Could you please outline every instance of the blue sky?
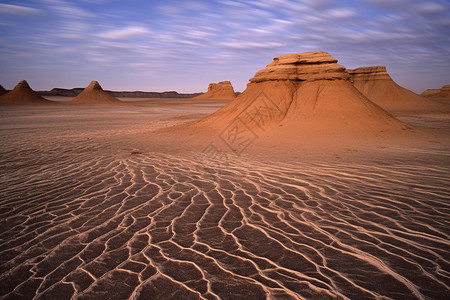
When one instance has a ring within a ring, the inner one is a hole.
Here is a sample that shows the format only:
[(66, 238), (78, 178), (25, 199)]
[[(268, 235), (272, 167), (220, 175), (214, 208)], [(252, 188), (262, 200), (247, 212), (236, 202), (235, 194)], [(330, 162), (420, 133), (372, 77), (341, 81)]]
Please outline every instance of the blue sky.
[(108, 0), (28, 0), (0, 1), (0, 84), (9, 89), (22, 79), (26, 79), (34, 90), (42, 90), (58, 87), (69, 88), (87, 86), (91, 80), (98, 80), (105, 89), (128, 90), (196, 92), (206, 90), (209, 82), (230, 80), (237, 91), (243, 91), (249, 79), (275, 57), (283, 54), (319, 50), (327, 51), (347, 68), (384, 64), (396, 82), (416, 92), (450, 83), (450, 0), (346, 0), (342, 1), (322, 0), (197, 0), (180, 1)]

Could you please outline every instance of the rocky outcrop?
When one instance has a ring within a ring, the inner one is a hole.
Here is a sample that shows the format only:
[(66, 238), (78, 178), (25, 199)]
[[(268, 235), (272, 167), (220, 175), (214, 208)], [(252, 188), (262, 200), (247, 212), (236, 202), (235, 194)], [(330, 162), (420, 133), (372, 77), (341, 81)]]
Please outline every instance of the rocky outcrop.
[(133, 91), (105, 91), (107, 92), (111, 95), (115, 97), (128, 98), (191, 98), (199, 95), (202, 93), (194, 93), (190, 94), (186, 93), (179, 93), (175, 91), (155, 92)]
[[(199, 95), (202, 93), (195, 93), (189, 94), (179, 93), (175, 91), (157, 92), (133, 91), (115, 91), (103, 90), (107, 93), (114, 97), (127, 98), (191, 98)], [(54, 88), (49, 91), (39, 91), (38, 93), (42, 96), (51, 96), (72, 97), (76, 97), (85, 89), (81, 88), (66, 89), (60, 88)]]
[(91, 81), (88, 87), (87, 87), (77, 96), (68, 103), (72, 104), (76, 104), (97, 105), (113, 105), (122, 104), (122, 101), (112, 96), (105, 92), (97, 81)]
[(438, 89), (428, 89), (421, 94), (423, 96), (429, 98), (450, 98), (450, 85), (445, 85)]
[[(219, 132), (220, 140), (227, 143), (235, 151), (233, 143), (242, 143), (257, 136), (266, 138), (273, 143), (311, 143), (335, 140), (355, 139), (357, 137), (372, 137), (392, 133), (405, 135), (405, 130), (411, 128), (393, 117), (378, 106), (373, 103), (358, 91), (349, 80), (350, 76), (344, 67), (338, 64), (336, 59), (326, 52), (318, 51), (296, 54), (288, 54), (277, 57), (265, 68), (257, 72), (248, 85), (245, 91), (241, 94), (235, 100), (208, 117), (190, 125), (195, 131), (199, 132), (203, 129), (207, 132)], [(243, 133), (243, 136), (235, 137), (239, 133)]]
[(386, 66), (370, 66), (347, 70), (351, 77), (351, 80), (353, 84), (362, 94), (381, 107), (389, 112), (393, 113), (409, 111), (431, 111), (443, 109), (442, 105), (429, 100), (395, 83), (386, 70)]
[(385, 66), (370, 66), (368, 67), (361, 67), (354, 69), (347, 69), (347, 72), (350, 74), (352, 83), (353, 82), (375, 80), (392, 80), (392, 79), (389, 74), (388, 74)]
[(208, 87), (208, 91), (205, 93), (198, 96), (194, 97), (194, 99), (213, 99), (228, 100), (232, 100), (236, 98), (236, 95), (230, 81), (221, 81), (223, 82), (215, 83), (210, 83)]
[(313, 52), (309, 52), (296, 54), (287, 54), (274, 58), (272, 62), (263, 69), (257, 72), (254, 77), (250, 79), (250, 82), (255, 83), (269, 81), (283, 80), (298, 81), (334, 80), (345, 80), (349, 78), (349, 75), (345, 72), (346, 68), (338, 64), (337, 65), (337, 60), (324, 51), (317, 51)]
[(31, 89), (31, 88), (27, 82), (28, 81), (22, 80), (15, 86), (13, 90), (1, 96), (0, 97), (0, 104), (9, 105), (35, 105), (56, 104), (53, 102), (48, 100), (41, 97), (38, 93)]
[(85, 88), (62, 89), (64, 88), (53, 88), (52, 90), (48, 91), (38, 91), (38, 93), (42, 96), (48, 96), (67, 97), (75, 97), (81, 93), (84, 89)]

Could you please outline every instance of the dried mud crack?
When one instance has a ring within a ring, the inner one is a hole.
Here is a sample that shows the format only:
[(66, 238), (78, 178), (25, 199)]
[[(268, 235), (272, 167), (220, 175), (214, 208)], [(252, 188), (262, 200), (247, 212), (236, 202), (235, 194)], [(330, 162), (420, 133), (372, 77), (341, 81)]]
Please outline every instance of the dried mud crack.
[(87, 147), (73, 155), (61, 148), (52, 148), (60, 155), (57, 160), (41, 153), (30, 155), (31, 150), (3, 151), (0, 199), (0, 299), (32, 298), (39, 299), (142, 299), (161, 298), (184, 299), (295, 299), (302, 298), (315, 299), (428, 298), (441, 299), (450, 297), (450, 246), (449, 237), (450, 191), (446, 166), (388, 164), (364, 165), (316, 163), (272, 166), (243, 159), (230, 160), (228, 167), (201, 157), (196, 160), (182, 159), (167, 154), (147, 153), (126, 156), (102, 155)]

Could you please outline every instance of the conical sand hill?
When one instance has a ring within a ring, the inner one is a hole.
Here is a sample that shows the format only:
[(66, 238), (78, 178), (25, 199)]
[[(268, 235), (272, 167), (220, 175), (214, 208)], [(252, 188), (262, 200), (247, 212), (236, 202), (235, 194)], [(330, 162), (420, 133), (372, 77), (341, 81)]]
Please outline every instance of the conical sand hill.
[(0, 104), (9, 105), (37, 105), (54, 104), (54, 102), (47, 100), (42, 97), (36, 92), (32, 90), (28, 83), (24, 79), (15, 86), (13, 90), (1, 96), (0, 97)]
[(415, 111), (440, 110), (444, 107), (442, 105), (426, 98), (418, 95), (411, 91), (395, 83), (387, 72), (385, 66), (373, 66), (369, 67), (363, 67), (347, 70), (351, 76), (351, 80), (356, 88), (369, 99), (381, 107), (389, 112), (410, 111)]
[(73, 104), (97, 105), (112, 105), (119, 104), (123, 103), (123, 102), (105, 92), (97, 81), (91, 81), (91, 83), (77, 96), (68, 103)]
[(192, 99), (211, 99), (230, 100), (234, 100), (236, 97), (235, 93), (230, 81), (221, 81), (223, 82), (215, 83), (210, 83), (208, 87), (208, 91), (205, 93), (195, 97)]

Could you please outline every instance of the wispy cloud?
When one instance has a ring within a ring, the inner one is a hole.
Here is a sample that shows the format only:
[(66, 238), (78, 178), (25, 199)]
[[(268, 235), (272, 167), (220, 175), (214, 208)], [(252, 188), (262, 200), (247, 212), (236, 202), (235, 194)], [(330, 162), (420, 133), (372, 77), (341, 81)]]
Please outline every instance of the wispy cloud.
[(8, 4), (0, 4), (0, 14), (5, 14), (23, 16), (38, 16), (43, 14), (43, 12), (39, 9), (34, 8), (25, 6), (14, 5)]
[(434, 2), (422, 2), (420, 3), (414, 7), (414, 10), (419, 13), (427, 14), (431, 14), (442, 13), (446, 11), (446, 7), (443, 4)]
[(256, 49), (272, 49), (278, 47), (279, 47), (283, 44), (280, 43), (270, 42), (253, 42), (234, 41), (229, 42), (219, 43), (217, 44), (223, 47), (233, 49), (250, 51)]
[(97, 34), (98, 37), (106, 39), (119, 40), (123, 40), (132, 38), (142, 36), (150, 38), (149, 33), (150, 35), (150, 31), (148, 28), (140, 26), (130, 26), (123, 28), (110, 30)]
[(333, 19), (346, 19), (351, 18), (357, 15), (357, 14), (356, 10), (348, 7), (346, 8), (338, 8), (332, 9), (326, 12), (327, 17), (329, 17)]
[(50, 9), (57, 13), (58, 16), (68, 18), (92, 18), (96, 17), (94, 14), (88, 11), (78, 7), (67, 1), (59, 0), (44, 0), (44, 3), (47, 4)]

